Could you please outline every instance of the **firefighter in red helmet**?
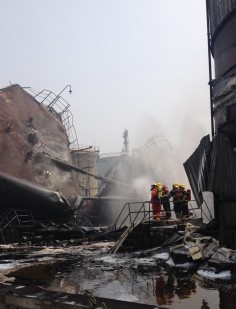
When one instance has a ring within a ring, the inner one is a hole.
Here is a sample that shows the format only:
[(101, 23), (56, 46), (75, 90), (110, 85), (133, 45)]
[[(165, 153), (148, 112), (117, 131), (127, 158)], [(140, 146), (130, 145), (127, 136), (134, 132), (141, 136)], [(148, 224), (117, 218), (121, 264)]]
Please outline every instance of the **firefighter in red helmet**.
[(150, 201), (152, 206), (153, 215), (153, 219), (155, 220), (159, 220), (160, 219), (161, 209), (161, 201), (160, 192), (158, 184), (154, 183), (151, 186), (151, 197)]

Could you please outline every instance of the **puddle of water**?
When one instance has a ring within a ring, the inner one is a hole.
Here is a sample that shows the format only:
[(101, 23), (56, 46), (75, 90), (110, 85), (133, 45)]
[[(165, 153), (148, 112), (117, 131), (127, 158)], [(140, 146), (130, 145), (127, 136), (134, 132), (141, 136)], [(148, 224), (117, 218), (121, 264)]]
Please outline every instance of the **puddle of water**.
[(204, 278), (190, 270), (182, 269), (174, 269), (166, 264), (158, 265), (154, 257), (148, 258), (134, 258), (130, 255), (107, 255), (100, 257), (94, 257), (84, 258), (80, 263), (76, 263), (67, 269), (61, 270), (57, 273), (56, 278), (49, 284), (48, 288), (57, 291), (65, 291), (71, 293), (78, 293), (82, 294), (88, 291), (93, 293), (95, 296), (127, 301), (153, 305), (163, 306), (167, 308), (184, 309), (193, 309), (226, 308), (225, 304), (220, 307), (221, 300), (219, 294), (220, 288), (215, 282), (208, 284)]
[[(212, 273), (204, 271), (197, 272), (196, 264), (190, 264), (182, 265), (182, 268), (176, 268), (169, 258), (168, 254), (164, 252), (147, 257), (139, 257), (133, 254), (108, 254), (104, 245), (100, 244), (92, 247), (68, 248), (67, 254), (74, 250), (73, 260), (68, 254), (68, 259), (64, 255), (64, 261), (58, 261), (52, 250), (52, 256), (55, 260), (55, 264), (49, 265), (49, 261), (46, 261), (40, 265), (30, 265), (28, 269), (22, 269), (16, 272), (18, 278), (14, 283), (27, 285), (37, 284), (37, 280), (47, 289), (75, 294), (83, 294), (90, 291), (94, 296), (140, 303), (177, 309), (213, 309), (217, 308), (226, 309), (235, 309), (236, 299), (236, 280), (228, 276), (229, 272), (217, 274), (217, 277)], [(58, 258), (61, 257), (61, 252), (58, 252)]]

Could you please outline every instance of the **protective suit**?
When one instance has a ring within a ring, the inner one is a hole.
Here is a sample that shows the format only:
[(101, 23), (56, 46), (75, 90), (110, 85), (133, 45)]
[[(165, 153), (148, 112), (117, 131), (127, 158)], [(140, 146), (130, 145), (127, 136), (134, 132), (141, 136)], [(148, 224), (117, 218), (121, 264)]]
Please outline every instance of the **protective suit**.
[(167, 186), (165, 185), (163, 185), (162, 191), (163, 189), (162, 198), (162, 203), (164, 210), (166, 214), (166, 219), (170, 219), (171, 217), (171, 212), (169, 198), (170, 200), (170, 193)]
[(151, 197), (150, 201), (152, 206), (153, 214), (153, 219), (155, 220), (159, 220), (161, 215), (161, 203), (160, 188), (156, 185), (158, 184), (152, 184), (151, 189)]
[(173, 183), (173, 187), (171, 191), (170, 190), (170, 195), (173, 199), (174, 208), (175, 214), (177, 219), (181, 217), (181, 209), (180, 192), (179, 186), (176, 182), (174, 185)]
[(188, 201), (192, 200), (191, 199), (191, 193), (190, 189), (186, 190), (184, 184), (180, 184), (182, 185), (179, 185), (180, 193), (181, 207), (180, 205), (181, 211), (181, 213), (183, 217), (188, 217), (189, 215), (188, 205)]

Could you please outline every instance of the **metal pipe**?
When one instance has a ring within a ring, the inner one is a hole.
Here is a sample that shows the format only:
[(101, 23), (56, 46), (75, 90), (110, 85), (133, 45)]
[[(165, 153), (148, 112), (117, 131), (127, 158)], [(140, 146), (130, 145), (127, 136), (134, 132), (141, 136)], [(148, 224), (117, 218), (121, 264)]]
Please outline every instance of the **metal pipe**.
[(43, 154), (48, 157), (52, 160), (52, 161), (61, 166), (67, 169), (72, 170), (73, 170), (79, 173), (88, 175), (95, 178), (96, 179), (101, 180), (105, 182), (112, 183), (119, 185), (126, 186), (124, 187), (130, 188), (127, 184), (119, 182), (109, 178), (93, 174), (82, 169), (78, 167), (65, 162), (58, 159), (56, 159), (45, 153)]
[(214, 127), (213, 108), (213, 99), (212, 80), (212, 72), (211, 53), (211, 37), (210, 26), (209, 9), (209, 5), (208, 1), (210, 0), (206, 0), (206, 11), (207, 27), (207, 31), (208, 49), (208, 55), (209, 73), (209, 81), (210, 99), (210, 104), (211, 122), (211, 133), (213, 139), (215, 132)]

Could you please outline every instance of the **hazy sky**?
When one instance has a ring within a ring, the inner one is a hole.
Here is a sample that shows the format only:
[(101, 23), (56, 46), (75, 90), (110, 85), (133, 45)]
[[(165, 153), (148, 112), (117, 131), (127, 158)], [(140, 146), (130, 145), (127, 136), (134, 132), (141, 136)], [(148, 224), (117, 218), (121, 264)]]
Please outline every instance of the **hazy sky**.
[(183, 162), (192, 154), (202, 137), (210, 132), (210, 116), (208, 78), (207, 37), (205, 6), (205, 0), (34, 0), (0, 0), (1, 15), (0, 24), (1, 46), (1, 60), (0, 88), (16, 83), (22, 86), (29, 86), (39, 91), (45, 88), (51, 90), (57, 94), (69, 83), (72, 87), (72, 95), (66, 90), (63, 95), (70, 105), (74, 118), (74, 123), (80, 144), (99, 146), (101, 153), (122, 151), (123, 143), (122, 135), (125, 128), (129, 131), (130, 150), (143, 145), (148, 138), (157, 133), (163, 134), (172, 145), (174, 153), (178, 154)]

